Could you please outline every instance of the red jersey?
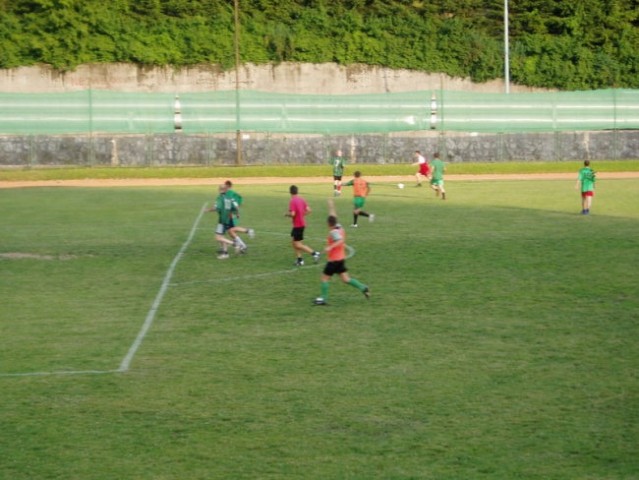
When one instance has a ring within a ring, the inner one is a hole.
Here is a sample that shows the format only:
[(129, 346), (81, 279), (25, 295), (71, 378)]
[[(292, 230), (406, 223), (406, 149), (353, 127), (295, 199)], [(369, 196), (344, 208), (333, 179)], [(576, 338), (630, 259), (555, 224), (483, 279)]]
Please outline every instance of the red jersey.
[(428, 162), (424, 156), (420, 154), (420, 155), (417, 156), (418, 170), (419, 168), (418, 173), (424, 176), (429, 176), (430, 170), (430, 166)]
[(295, 195), (291, 197), (289, 205), (289, 211), (292, 215), (292, 219), (293, 227), (297, 228), (301, 227), (305, 227), (305, 216), (308, 211), (308, 206), (305, 200), (301, 197)]

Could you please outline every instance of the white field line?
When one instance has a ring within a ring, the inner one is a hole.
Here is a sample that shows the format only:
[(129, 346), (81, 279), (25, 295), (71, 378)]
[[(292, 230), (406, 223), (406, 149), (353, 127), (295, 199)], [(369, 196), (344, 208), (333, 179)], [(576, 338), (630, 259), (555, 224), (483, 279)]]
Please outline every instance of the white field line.
[(153, 323), (158, 309), (169, 286), (170, 281), (176, 267), (192, 240), (203, 215), (206, 209), (207, 204), (204, 204), (199, 214), (194, 223), (187, 239), (173, 260), (165, 276), (160, 289), (156, 297), (141, 329), (126, 355), (122, 361), (118, 370), (120, 372), (124, 372), (128, 371), (131, 363), (136, 353)]
[[(118, 369), (112, 370), (79, 370), (40, 372), (6, 373), (0, 373), (0, 377), (29, 377), (44, 376), (97, 375), (117, 373), (123, 373), (129, 370), (131, 363), (152, 325), (158, 310), (169, 286), (179, 286), (200, 283), (216, 283), (228, 281), (262, 278), (278, 275), (287, 274), (299, 271), (299, 267), (283, 270), (258, 274), (233, 277), (226, 277), (222, 279), (214, 279), (171, 284), (170, 281), (177, 265), (192, 241), (207, 205), (205, 203), (194, 223), (187, 239), (173, 260), (165, 276), (159, 291), (136, 338), (121, 363)], [(347, 245), (347, 259), (352, 258), (356, 252), (354, 248)], [(280, 233), (272, 232), (262, 232), (262, 234), (280, 235)]]
[(121, 363), (118, 369), (114, 370), (79, 370), (40, 372), (8, 373), (0, 373), (0, 378), (5, 377), (49, 376), (58, 375), (95, 375), (117, 373), (122, 373), (128, 371), (132, 361), (154, 321), (158, 309), (162, 301), (170, 283), (171, 278), (176, 267), (192, 240), (208, 204), (204, 204), (199, 214), (194, 223), (187, 239), (173, 260), (165, 276), (159, 291), (154, 301), (138, 334)]
[[(271, 272), (266, 272), (258, 274), (252, 274), (240, 276), (219, 278), (213, 279), (199, 280), (177, 283), (170, 284), (170, 286), (183, 286), (206, 283), (221, 283), (232, 282), (238, 280), (247, 280), (259, 278), (263, 278), (273, 276), (295, 273), (299, 271), (300, 267), (297, 267), (289, 269)], [(312, 265), (312, 267), (316, 267), (318, 265)]]
[[(280, 275), (284, 275), (299, 272), (301, 268), (306, 269), (320, 266), (320, 263), (306, 266), (307, 267), (296, 267), (289, 269), (267, 272), (231, 277), (227, 276), (222, 278), (205, 279), (201, 280), (196, 280), (185, 282), (172, 283), (170, 286), (185, 286), (206, 283), (224, 283), (239, 280), (247, 280), (263, 278)], [(280, 232), (259, 231), (260, 235), (288, 236), (288, 234), (284, 234)], [(346, 245), (347, 253), (346, 259), (352, 258), (355, 254), (355, 249), (349, 245)]]
[(105, 374), (120, 373), (119, 369), (115, 370), (79, 370), (61, 371), (39, 372), (11, 373), (0, 373), (0, 377), (27, 377), (44, 376), (83, 375), (98, 375)]

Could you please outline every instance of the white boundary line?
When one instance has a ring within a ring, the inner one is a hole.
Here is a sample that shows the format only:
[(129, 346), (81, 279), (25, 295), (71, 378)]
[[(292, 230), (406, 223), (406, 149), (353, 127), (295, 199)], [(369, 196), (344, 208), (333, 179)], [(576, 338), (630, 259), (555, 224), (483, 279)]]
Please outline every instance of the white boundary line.
[[(38, 372), (10, 373), (0, 373), (0, 377), (24, 377), (47, 376), (96, 375), (128, 372), (131, 363), (152, 325), (158, 310), (169, 287), (170, 286), (209, 282), (213, 283), (237, 279), (253, 279), (291, 273), (299, 271), (299, 267), (291, 269), (265, 273), (220, 279), (196, 281), (175, 284), (171, 284), (170, 281), (179, 262), (192, 241), (206, 208), (206, 202), (201, 209), (192, 227), (186, 240), (174, 258), (164, 278), (158, 293), (137, 336), (120, 364), (119, 368), (114, 370), (90, 370)], [(347, 259), (352, 258), (355, 254), (355, 249), (347, 244), (346, 248), (348, 252)]]
[(107, 374), (118, 373), (121, 371), (118, 369), (116, 370), (94, 370), (72, 371), (62, 371), (40, 372), (14, 373), (1, 373), (0, 377), (26, 377), (45, 376), (82, 375), (94, 375)]
[(0, 378), (5, 377), (49, 376), (58, 375), (92, 375), (116, 373), (123, 373), (129, 370), (132, 361), (154, 321), (158, 309), (167, 291), (172, 276), (176, 267), (193, 238), (206, 208), (206, 202), (201, 209), (192, 227), (188, 237), (177, 254), (174, 258), (165, 276), (159, 291), (154, 301), (138, 334), (121, 363), (118, 369), (114, 370), (92, 370), (62, 371), (19, 373), (0, 373)]
[(148, 313), (144, 323), (139, 333), (120, 365), (118, 372), (125, 372), (129, 370), (132, 360), (153, 323), (158, 309), (168, 288), (171, 278), (176, 267), (192, 240), (202, 217), (205, 211), (207, 204), (205, 203), (202, 207), (199, 214), (194, 223), (187, 239), (173, 260), (165, 276), (160, 289)]
[[(206, 283), (223, 283), (235, 280), (247, 280), (263, 278), (280, 275), (290, 274), (300, 272), (301, 269), (316, 268), (322, 266), (319, 264), (314, 264), (303, 267), (295, 267), (290, 269), (267, 272), (231, 277), (227, 277), (211, 279), (197, 280), (169, 284), (169, 286), (173, 286), (175, 287), (192, 285)], [(355, 249), (349, 245), (346, 245), (347, 254), (346, 258), (347, 260), (351, 258), (355, 255)], [(270, 234), (279, 235), (279, 233), (267, 232), (261, 232), (261, 235), (265, 233)]]

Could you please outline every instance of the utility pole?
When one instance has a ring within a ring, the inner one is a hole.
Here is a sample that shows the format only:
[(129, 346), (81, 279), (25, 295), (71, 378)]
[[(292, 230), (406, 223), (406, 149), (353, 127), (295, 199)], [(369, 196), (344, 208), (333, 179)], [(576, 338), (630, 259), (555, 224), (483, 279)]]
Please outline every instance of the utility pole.
[(239, 6), (239, 0), (234, 0), (234, 36), (235, 58), (235, 88), (236, 110), (236, 165), (242, 165), (242, 137), (240, 129), (240, 84), (239, 79), (240, 57), (240, 37)]
[(505, 72), (504, 76), (505, 80), (505, 92), (506, 94), (510, 93), (510, 84), (509, 61), (509, 15), (508, 0), (504, 0), (504, 66)]

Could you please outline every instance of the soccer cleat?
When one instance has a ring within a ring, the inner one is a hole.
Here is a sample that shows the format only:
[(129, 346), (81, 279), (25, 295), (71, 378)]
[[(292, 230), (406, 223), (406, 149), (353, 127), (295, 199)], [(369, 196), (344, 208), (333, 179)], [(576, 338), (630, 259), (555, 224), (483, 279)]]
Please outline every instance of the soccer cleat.
[(321, 253), (318, 251), (314, 251), (316, 252), (313, 252), (312, 256), (315, 263), (319, 263), (318, 262), (320, 258)]
[(356, 224), (352, 224), (351, 227), (354, 228), (358, 228), (358, 225)]
[(295, 264), (296, 266), (300, 267), (304, 265), (304, 260), (302, 258), (298, 258)]
[(368, 287), (366, 287), (362, 292), (368, 301), (369, 298), (370, 300), (370, 291)]
[(246, 254), (248, 250), (248, 249), (245, 245), (245, 247), (240, 248), (239, 253), (242, 254)]
[(313, 302), (314, 305), (321, 306), (326, 306), (327, 304), (327, 302), (321, 297), (317, 297)]
[(229, 257), (229, 256), (228, 252), (222, 252), (216, 257), (219, 259), (228, 259)]
[(369, 222), (374, 222), (375, 218), (375, 214), (369, 214)]
[(254, 239), (255, 237), (255, 230), (251, 228), (249, 228), (247, 233), (250, 239)]

